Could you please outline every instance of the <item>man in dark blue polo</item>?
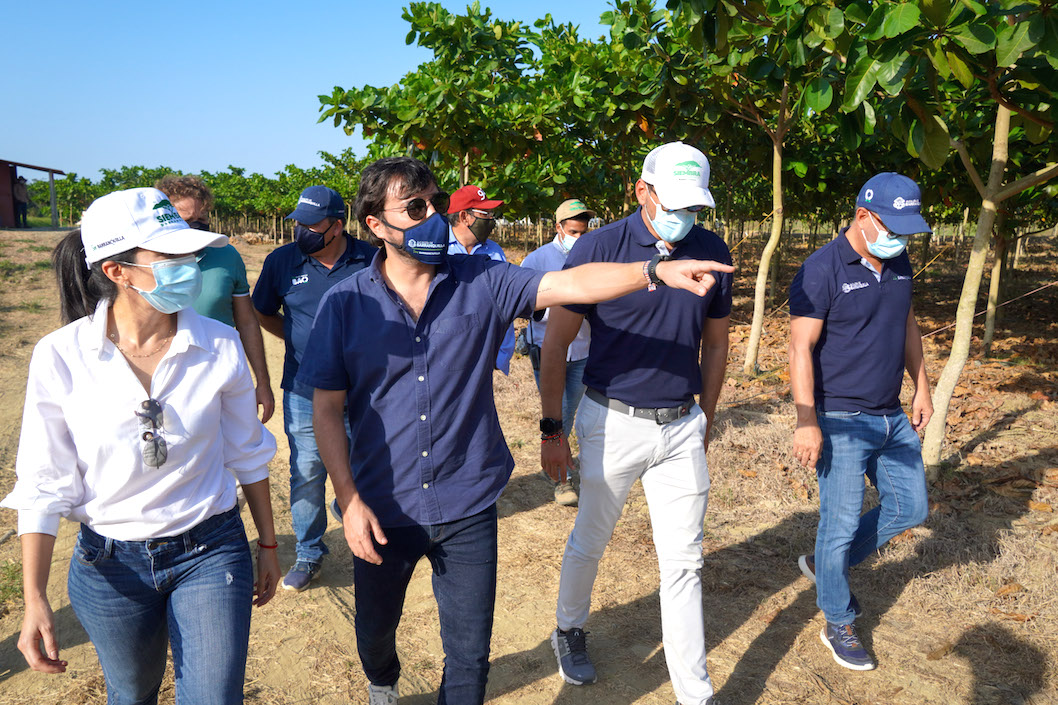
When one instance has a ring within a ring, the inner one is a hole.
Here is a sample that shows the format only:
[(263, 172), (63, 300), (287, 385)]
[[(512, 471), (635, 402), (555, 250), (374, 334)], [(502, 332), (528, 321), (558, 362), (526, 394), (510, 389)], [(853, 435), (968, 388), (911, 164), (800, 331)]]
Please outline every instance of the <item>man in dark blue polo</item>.
[[(849, 587), (849, 568), (863, 561), (896, 535), (925, 521), (929, 509), (918, 430), (927, 424), (933, 412), (921, 338), (912, 305), (912, 268), (906, 251), (909, 235), (932, 231), (920, 214), (920, 189), (911, 179), (895, 173), (881, 173), (868, 180), (859, 193), (853, 222), (836, 239), (809, 256), (796, 275), (790, 289), (791, 339), (789, 350), (791, 386), (797, 415), (793, 452), (802, 465), (816, 470), (819, 485), (820, 515), (814, 554), (799, 557), (800, 569), (817, 585), (817, 603), (827, 621), (819, 636), (839, 664), (857, 671), (876, 667), (856, 634), (854, 622), (861, 610)], [(915, 385), (910, 422), (901, 407), (900, 392), (905, 368)], [(865, 486), (864, 475), (878, 489), (880, 504), (861, 516)]]
[(296, 382), (299, 365), (304, 359), (309, 334), (321, 297), (333, 286), (366, 266), (376, 251), (373, 247), (344, 233), (345, 207), (341, 195), (326, 186), (312, 186), (302, 192), (296, 208), (287, 218), (295, 220), (295, 242), (279, 247), (267, 256), (252, 296), (254, 308), (262, 328), (285, 341), (285, 355), (282, 381), (284, 424), (290, 448), (290, 499), (293, 528), (296, 540), (296, 561), (282, 581), (285, 589), (301, 591), (318, 575), (323, 557), (328, 551), (323, 539), (327, 523), (325, 506), (326, 470), (320, 458), (312, 425), (312, 389)]
[[(551, 638), (561, 677), (573, 686), (595, 682), (596, 672), (587, 652), (584, 632), (599, 561), (619, 519), (632, 484), (640, 478), (647, 499), (660, 571), (660, 598), (665, 656), (674, 691), (682, 705), (706, 705), (714, 693), (707, 671), (701, 584), (703, 525), (710, 480), (705, 456), (714, 412), (726, 365), (732, 277), (719, 273), (717, 285), (703, 299), (665, 288), (639, 292), (606, 303), (553, 309), (541, 353), (542, 426), (561, 429), (554, 442), (542, 445), (542, 466), (555, 479), (572, 463), (560, 415), (566, 350), (585, 319), (590, 324), (591, 341), (583, 379), (587, 388), (575, 418), (580, 450), (581, 493), (578, 514), (563, 557), (556, 616), (558, 625)], [(695, 225), (697, 211), (715, 204), (708, 189), (709, 165), (705, 154), (689, 145), (676, 141), (653, 149), (646, 158), (634, 191), (641, 208), (627, 218), (581, 236), (567, 258), (566, 268), (589, 262), (633, 262), (650, 267), (664, 260), (702, 259), (731, 262), (729, 251), (718, 235)]]
[[(716, 262), (661, 262), (647, 273), (643, 264), (593, 264), (574, 270), (544, 273), (481, 257), (448, 254), (447, 194), (440, 191), (427, 165), (410, 158), (385, 158), (370, 165), (362, 173), (356, 207), (358, 219), (382, 247), (370, 266), (332, 289), (322, 300), (309, 342), (313, 354), (303, 360), (298, 381), (316, 388), (314, 400), (316, 436), (342, 512), (345, 536), (354, 555), (357, 642), (372, 705), (396, 703), (400, 669), (395, 639), (407, 586), (417, 562), (425, 556), (431, 563), (445, 660), (439, 703), (482, 703), (484, 698), (496, 587), (497, 519), (495, 504), (515, 465), (501, 433), (492, 388), (494, 359), (512, 319), (530, 315), (533, 310), (566, 303), (589, 303), (645, 289), (650, 278), (706, 297), (714, 285), (711, 272), (732, 270)], [(344, 434), (342, 409), (347, 405), (351, 431)]]

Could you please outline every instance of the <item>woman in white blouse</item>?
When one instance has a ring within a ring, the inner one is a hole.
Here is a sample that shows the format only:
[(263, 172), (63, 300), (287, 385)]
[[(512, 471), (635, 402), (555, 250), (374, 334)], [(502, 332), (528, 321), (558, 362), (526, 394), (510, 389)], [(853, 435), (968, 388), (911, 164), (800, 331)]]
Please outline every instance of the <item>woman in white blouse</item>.
[[(16, 488), (1, 504), (19, 511), (26, 609), (18, 647), (34, 671), (64, 672), (46, 588), (60, 517), (81, 523), (67, 584), (71, 605), (95, 646), (104, 672), (109, 702), (155, 703), (165, 666), (167, 645), (172, 647), (178, 703), (242, 703), (251, 604), (263, 605), (272, 597), (280, 577), (266, 468), (275, 451), (275, 440), (257, 419), (254, 386), (236, 330), (196, 314), (190, 306), (202, 284), (194, 251), (226, 243), (224, 236), (190, 229), (159, 190), (133, 189), (98, 198), (84, 214), (81, 230), (70, 233), (53, 255), (65, 326), (38, 342), (31, 361), (18, 456)], [(259, 537), (256, 574), (236, 502), (235, 478), (242, 484)]]

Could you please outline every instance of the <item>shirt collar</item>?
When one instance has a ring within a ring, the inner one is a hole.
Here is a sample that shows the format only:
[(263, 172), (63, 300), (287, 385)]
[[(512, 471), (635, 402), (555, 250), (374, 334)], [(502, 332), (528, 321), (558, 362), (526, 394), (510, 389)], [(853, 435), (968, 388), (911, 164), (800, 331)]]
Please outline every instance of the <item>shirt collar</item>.
[(633, 241), (640, 245), (653, 248), (659, 240), (650, 232), (645, 223), (643, 207), (641, 205), (630, 217), (630, 222), (629, 224)]
[(840, 230), (837, 244), (842, 262), (848, 264), (855, 263), (859, 263), (862, 256), (854, 249), (847, 236), (849, 226), (845, 226)]
[[(371, 280), (386, 286), (384, 278), (381, 273), (381, 263), (386, 259), (387, 255), (384, 245), (377, 250), (368, 267)], [(440, 264), (436, 266), (435, 274), (430, 286), (430, 292), (432, 292), (438, 283), (447, 279), (450, 273), (450, 267), (447, 258), (444, 258)]]
[[(213, 339), (204, 332), (201, 316), (190, 307), (177, 313), (177, 328), (170, 346), (169, 353), (185, 352), (192, 346), (208, 351), (213, 351)], [(102, 299), (89, 319), (89, 328), (91, 332), (86, 338), (86, 347), (95, 351), (101, 360), (110, 349), (117, 350), (116, 345), (107, 337), (107, 311), (112, 303)]]

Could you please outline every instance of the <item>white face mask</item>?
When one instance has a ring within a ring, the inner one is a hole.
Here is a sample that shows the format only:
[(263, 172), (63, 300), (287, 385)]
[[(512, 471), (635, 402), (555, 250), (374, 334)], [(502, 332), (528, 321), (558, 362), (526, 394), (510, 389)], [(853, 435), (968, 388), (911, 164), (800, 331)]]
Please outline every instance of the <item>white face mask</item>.
[(556, 235), (553, 241), (556, 247), (565, 255), (569, 253), (579, 237), (572, 235), (566, 233), (563, 227), (559, 225), (559, 231)]
[(908, 236), (899, 236), (893, 237), (889, 231), (883, 228), (879, 228), (873, 216), (870, 219), (877, 233), (875, 242), (866, 242), (867, 248), (871, 254), (880, 259), (891, 259), (901, 254), (905, 249), (909, 240)]
[(686, 236), (695, 223), (697, 214), (684, 209), (672, 211), (665, 211), (658, 201), (651, 195), (651, 199), (656, 206), (655, 217), (650, 219), (651, 224), (659, 237), (671, 244), (678, 242)]

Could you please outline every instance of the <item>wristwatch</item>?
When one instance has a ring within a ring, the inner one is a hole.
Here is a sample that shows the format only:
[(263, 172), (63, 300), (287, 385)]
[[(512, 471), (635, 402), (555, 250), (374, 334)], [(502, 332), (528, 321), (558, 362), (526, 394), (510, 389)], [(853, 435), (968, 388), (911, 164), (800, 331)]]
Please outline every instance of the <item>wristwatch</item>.
[(659, 262), (671, 260), (671, 256), (658, 253), (653, 256), (648, 265), (646, 272), (652, 286), (663, 286), (666, 284), (656, 275), (656, 268)]
[(547, 417), (540, 419), (540, 430), (543, 435), (551, 435), (561, 433), (563, 429), (563, 423), (561, 419), (548, 418)]

